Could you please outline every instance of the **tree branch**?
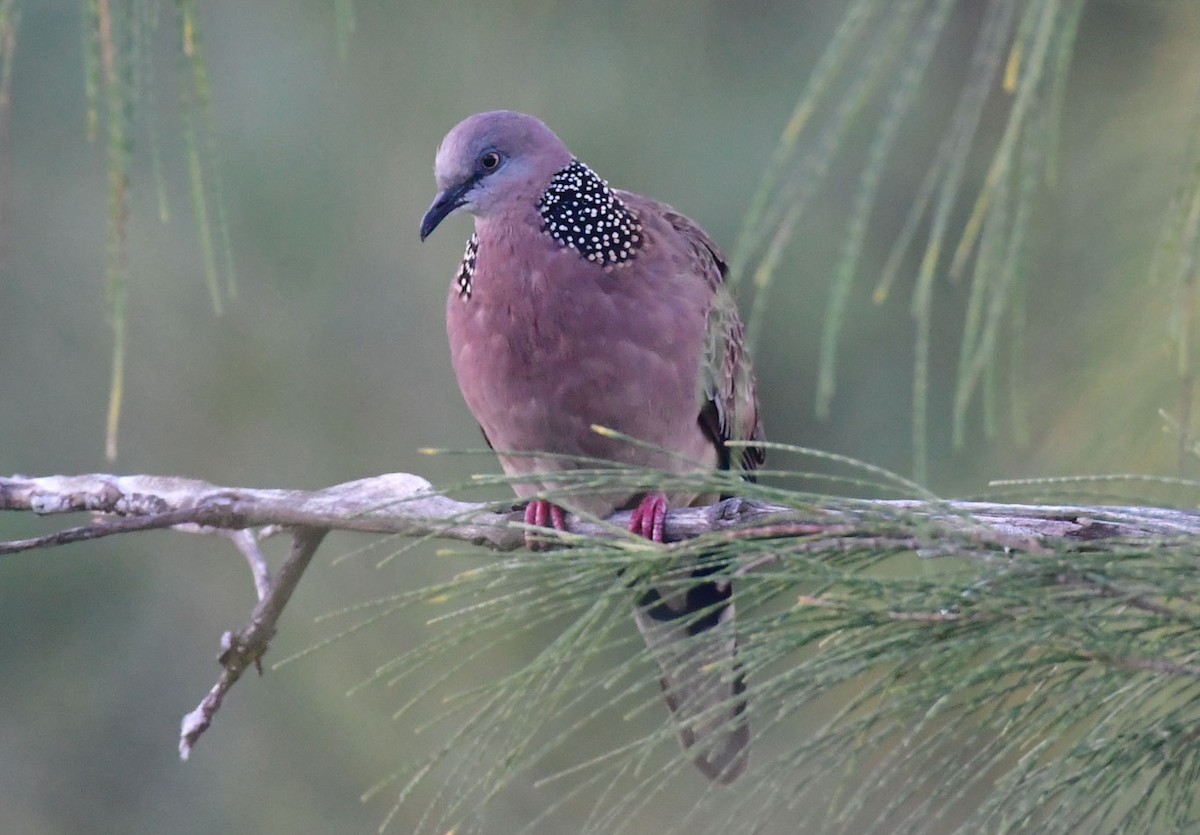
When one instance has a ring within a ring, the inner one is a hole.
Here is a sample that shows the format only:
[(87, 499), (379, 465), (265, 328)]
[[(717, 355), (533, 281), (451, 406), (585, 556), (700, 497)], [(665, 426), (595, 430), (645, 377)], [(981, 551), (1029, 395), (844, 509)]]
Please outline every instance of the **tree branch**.
[[(0, 476), (0, 510), (29, 511), (39, 515), (85, 512), (102, 514), (89, 524), (34, 538), (0, 542), (0, 555), (155, 528), (228, 533), (251, 566), (259, 602), (244, 628), (222, 636), (221, 676), (196, 709), (183, 718), (179, 751), (184, 759), (210, 724), (226, 693), (252, 664), (258, 669), (286, 605), (326, 532), (334, 529), (461, 540), (504, 552), (525, 546), (521, 511), (498, 511), (494, 505), (459, 501), (438, 493), (425, 478), (403, 473), (382, 475), (312, 491), (224, 487), (193, 479), (144, 475)], [(882, 546), (989, 559), (1013, 551), (1036, 552), (1098, 544), (1149, 546), (1200, 534), (1199, 512), (1148, 507), (1027, 505), (948, 501), (865, 500), (828, 497), (800, 508), (732, 498), (711, 506), (670, 510), (664, 536), (671, 543), (711, 533), (730, 538), (810, 537), (806, 551)], [(294, 545), (277, 578), (272, 579), (257, 544), (258, 539), (282, 529), (291, 534)], [(566, 535), (615, 537), (628, 522), (628, 511), (617, 513), (604, 526), (568, 514)], [(758, 555), (738, 573), (755, 570), (777, 557)]]
[(298, 528), (293, 531), (293, 547), (276, 581), (268, 584), (268, 591), (253, 612), (248, 624), (237, 634), (226, 632), (222, 637), (223, 650), (217, 659), (224, 669), (217, 682), (194, 711), (183, 717), (179, 747), (181, 759), (188, 759), (192, 746), (208, 728), (225, 695), (252, 663), (261, 675), (261, 658), (275, 634), (277, 621), (321, 541), (328, 531), (317, 528)]
[[(458, 501), (438, 493), (426, 479), (410, 474), (392, 473), (341, 484), (317, 491), (224, 487), (193, 479), (144, 475), (0, 476), (0, 510), (31, 511), (39, 515), (89, 511), (119, 517), (33, 539), (0, 542), (0, 555), (122, 533), (192, 524), (231, 530), (280, 525), (454, 539), (504, 551), (525, 546), (520, 511), (499, 512), (493, 504)], [(882, 524), (903, 522), (906, 529), (933, 524), (942, 530), (1030, 547), (1035, 543), (1156, 540), (1200, 535), (1200, 512), (1153, 507), (1036, 505), (924, 500), (869, 500), (828, 497), (803, 509), (734, 498), (707, 507), (671, 509), (665, 530), (666, 541), (677, 541), (708, 533), (777, 524), (785, 527), (732, 535), (778, 536), (830, 532), (830, 525), (842, 525), (842, 536), (877, 528)], [(614, 536), (612, 525), (624, 526), (630, 512), (618, 512), (603, 526), (568, 515), (567, 532), (587, 536)]]

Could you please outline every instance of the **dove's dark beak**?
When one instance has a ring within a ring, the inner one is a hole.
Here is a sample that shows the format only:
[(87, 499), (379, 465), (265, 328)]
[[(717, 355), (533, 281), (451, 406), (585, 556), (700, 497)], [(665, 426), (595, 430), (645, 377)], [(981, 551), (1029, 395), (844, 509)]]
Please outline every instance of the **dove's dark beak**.
[(438, 194), (431, 206), (422, 219), (420, 230), (420, 238), (423, 242), (444, 219), (465, 203), (467, 195), (476, 184), (476, 179), (472, 178), (462, 183), (449, 187)]

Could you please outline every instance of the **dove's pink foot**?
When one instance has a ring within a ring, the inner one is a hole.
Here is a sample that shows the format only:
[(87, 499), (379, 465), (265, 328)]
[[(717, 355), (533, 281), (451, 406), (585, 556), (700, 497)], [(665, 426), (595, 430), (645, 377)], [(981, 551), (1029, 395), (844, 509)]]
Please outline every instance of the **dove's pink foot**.
[[(561, 508), (546, 500), (538, 499), (529, 501), (524, 512), (524, 523), (532, 526), (552, 528), (556, 530), (566, 530), (565, 513)], [(534, 532), (527, 531), (525, 537), (527, 546), (532, 550), (543, 550), (549, 547), (549, 543), (539, 539)]]
[(659, 543), (663, 543), (664, 527), (668, 504), (665, 495), (660, 492), (652, 492), (642, 498), (637, 507), (632, 513), (629, 526), (630, 531), (643, 537)]

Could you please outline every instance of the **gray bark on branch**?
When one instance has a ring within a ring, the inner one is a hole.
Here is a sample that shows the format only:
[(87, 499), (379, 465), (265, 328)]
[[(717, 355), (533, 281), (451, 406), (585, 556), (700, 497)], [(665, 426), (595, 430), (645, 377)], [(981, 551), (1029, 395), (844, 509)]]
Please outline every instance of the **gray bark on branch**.
[[(181, 477), (102, 474), (0, 477), (0, 510), (31, 511), (39, 515), (84, 512), (105, 514), (92, 524), (33, 539), (0, 542), (0, 555), (120, 533), (190, 524), (233, 530), (271, 526), (296, 526), (460, 540), (503, 551), (525, 546), (520, 511), (501, 512), (492, 504), (459, 501), (439, 494), (427, 480), (412, 474), (394, 472), (313, 491), (227, 487)], [(708, 533), (770, 523), (810, 524), (826, 531), (833, 524), (845, 526), (850, 534), (901, 521), (914, 528), (932, 523), (944, 531), (978, 536), (981, 532), (1018, 543), (1041, 539), (1046, 546), (1056, 541), (1149, 540), (1200, 535), (1200, 511), (1134, 506), (1032, 505), (940, 500), (870, 500), (829, 497), (805, 510), (733, 498), (708, 507), (672, 509), (667, 516), (666, 541), (677, 541)], [(612, 526), (624, 527), (629, 511), (615, 513), (604, 526), (568, 515), (568, 533), (590, 536), (615, 536)]]
[[(251, 565), (260, 601), (243, 629), (222, 635), (221, 676), (196, 709), (183, 718), (179, 750), (184, 758), (210, 724), (226, 693), (251, 665), (258, 669), (286, 604), (325, 534), (332, 529), (459, 540), (501, 551), (524, 547), (526, 530), (521, 511), (498, 511), (495, 505), (454, 500), (437, 492), (427, 480), (413, 474), (391, 473), (313, 491), (224, 487), (193, 479), (145, 475), (0, 476), (0, 509), (47, 515), (80, 512), (99, 514), (91, 523), (35, 538), (0, 542), (1, 555), (143, 530), (158, 529), (228, 533)], [(990, 558), (999, 552), (1063, 549), (1101, 542), (1145, 547), (1200, 535), (1200, 512), (1149, 507), (1032, 505), (926, 500), (868, 500), (827, 497), (802, 508), (731, 498), (709, 507), (671, 509), (664, 529), (667, 543), (709, 534), (743, 538), (811, 537), (811, 550), (872, 546), (913, 548), (928, 553)], [(257, 540), (283, 529), (293, 537), (293, 548), (276, 577), (271, 577), (257, 548)], [(603, 525), (568, 515), (566, 535), (617, 537), (628, 522), (629, 511), (615, 514)]]

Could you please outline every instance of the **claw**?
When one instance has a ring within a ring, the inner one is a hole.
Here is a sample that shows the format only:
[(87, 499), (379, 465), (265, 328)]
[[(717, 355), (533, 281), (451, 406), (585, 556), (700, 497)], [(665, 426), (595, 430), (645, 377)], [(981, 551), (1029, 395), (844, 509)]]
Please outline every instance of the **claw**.
[[(544, 499), (536, 499), (530, 501), (526, 506), (524, 513), (524, 522), (528, 525), (549, 528), (562, 531), (566, 529), (565, 513), (561, 508)], [(529, 531), (525, 534), (526, 545), (531, 550), (547, 550), (551, 544), (539, 538), (535, 532)]]
[(668, 507), (668, 503), (664, 494), (660, 492), (652, 492), (643, 497), (631, 515), (629, 527), (630, 531), (643, 537), (659, 543), (663, 542), (665, 520)]

